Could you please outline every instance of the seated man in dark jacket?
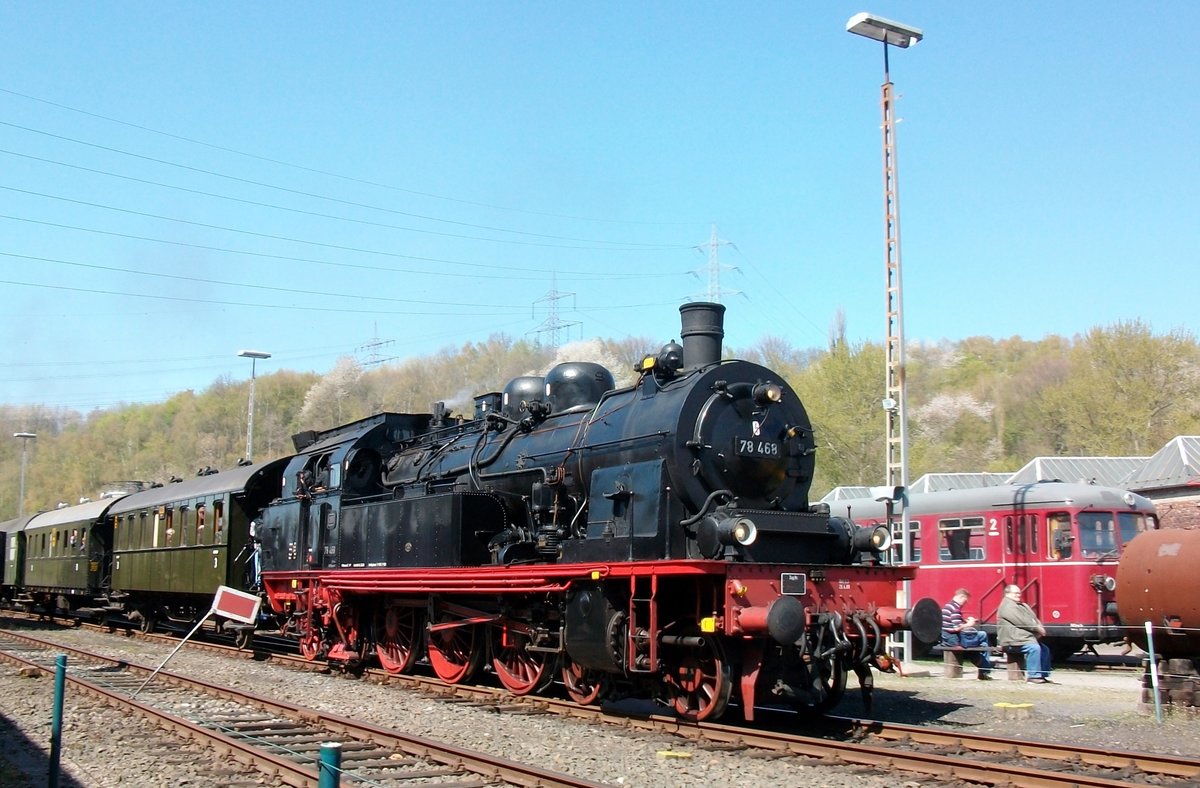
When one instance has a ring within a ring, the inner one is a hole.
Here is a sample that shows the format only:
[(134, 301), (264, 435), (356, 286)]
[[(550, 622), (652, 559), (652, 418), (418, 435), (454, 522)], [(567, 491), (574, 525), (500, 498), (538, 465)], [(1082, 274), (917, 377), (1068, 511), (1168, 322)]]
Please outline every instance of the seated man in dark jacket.
[(984, 651), (970, 653), (970, 658), (978, 667), (978, 679), (990, 681), (992, 665), (987, 649), (989, 645), (986, 633), (975, 628), (977, 621), (973, 616), (964, 617), (962, 607), (971, 596), (966, 588), (958, 588), (951, 600), (942, 608), (942, 624), (941, 645), (945, 648), (984, 648)]

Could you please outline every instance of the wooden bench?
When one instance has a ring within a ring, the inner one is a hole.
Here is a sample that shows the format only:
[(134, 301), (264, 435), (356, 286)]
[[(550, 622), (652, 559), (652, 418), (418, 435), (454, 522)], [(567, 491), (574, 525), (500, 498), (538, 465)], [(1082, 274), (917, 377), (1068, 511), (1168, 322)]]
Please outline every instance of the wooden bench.
[(1025, 659), (1024, 654), (1019, 646), (1011, 646), (1001, 649), (1007, 659), (1007, 679), (1011, 681), (1023, 681), (1026, 675), (1025, 670)]
[(947, 678), (960, 678), (963, 673), (963, 663), (964, 657), (973, 664), (978, 664), (980, 655), (991, 652), (991, 647), (980, 647), (942, 646), (943, 666), (943, 676)]

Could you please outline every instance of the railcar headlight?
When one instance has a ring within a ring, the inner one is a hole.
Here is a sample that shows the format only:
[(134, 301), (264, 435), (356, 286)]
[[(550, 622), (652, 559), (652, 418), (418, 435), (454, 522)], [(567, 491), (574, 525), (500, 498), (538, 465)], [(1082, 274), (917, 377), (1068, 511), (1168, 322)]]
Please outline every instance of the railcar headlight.
[(1090, 582), (1092, 586), (1097, 592), (1106, 591), (1111, 592), (1115, 591), (1117, 583), (1115, 577), (1108, 575), (1098, 574), (1090, 577)]
[(879, 525), (872, 527), (863, 527), (856, 530), (853, 537), (853, 546), (856, 551), (869, 551), (877, 553), (882, 553), (888, 550), (892, 545), (892, 535), (890, 529), (885, 525)]
[(755, 403), (760, 406), (765, 406), (769, 404), (781, 402), (783, 398), (783, 390), (780, 385), (773, 383), (767, 383), (765, 384), (757, 384), (754, 388), (752, 394)]

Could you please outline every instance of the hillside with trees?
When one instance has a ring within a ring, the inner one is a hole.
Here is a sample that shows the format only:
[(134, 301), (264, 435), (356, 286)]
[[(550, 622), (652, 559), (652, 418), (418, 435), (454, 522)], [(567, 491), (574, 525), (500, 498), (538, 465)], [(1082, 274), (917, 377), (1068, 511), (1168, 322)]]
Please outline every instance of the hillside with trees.
[[(1149, 455), (1177, 434), (1200, 434), (1200, 344), (1184, 330), (1156, 336), (1144, 322), (1132, 321), (1095, 329), (1074, 338), (1051, 336), (1040, 340), (975, 338), (909, 347), (907, 366), (911, 478), (932, 471), (1011, 471), (1040, 455)], [(37, 406), (0, 406), (0, 416), (8, 430), (38, 433), (28, 450), (26, 513), (96, 495), (106, 483), (124, 480), (166, 480), (193, 475), (201, 468), (232, 468), (245, 452), (248, 383), (219, 379), (202, 392), (184, 391), (161, 403), (128, 405), (86, 414)], [(501, 389), (512, 376), (542, 373), (561, 360), (596, 361), (612, 370), (620, 386), (634, 381), (634, 364), (663, 341), (641, 338), (584, 341), (558, 350), (499, 334), (428, 356), (368, 369), (345, 357), (326, 375), (281, 371), (257, 377), (254, 444), (256, 461), (290, 454), (292, 433), (335, 426), (382, 411), (429, 412), (433, 401), (444, 401), (452, 413), (472, 414), (474, 395)], [(784, 375), (802, 397), (815, 428), (819, 450), (814, 498), (837, 485), (880, 483), (884, 475), (883, 348), (877, 343), (851, 343), (838, 331), (826, 349), (800, 349), (772, 337), (746, 348), (726, 348), (726, 355), (754, 360)], [(0, 520), (17, 516), (21, 440), (0, 441)]]

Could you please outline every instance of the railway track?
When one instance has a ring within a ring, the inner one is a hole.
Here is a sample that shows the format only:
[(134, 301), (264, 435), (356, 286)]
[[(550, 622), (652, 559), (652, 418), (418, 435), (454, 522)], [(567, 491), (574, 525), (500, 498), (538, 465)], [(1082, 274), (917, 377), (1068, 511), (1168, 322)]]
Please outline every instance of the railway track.
[[(907, 773), (940, 780), (960, 780), (985, 785), (1040, 786), (1200, 785), (1200, 759), (1114, 751), (1097, 752), (1083, 747), (977, 735), (928, 727), (829, 717), (815, 727), (810, 721), (800, 733), (796, 719), (778, 715), (771, 722), (778, 730), (755, 729), (734, 725), (683, 723), (673, 716), (581, 706), (552, 697), (515, 697), (503, 690), (484, 686), (447, 686), (435, 678), (410, 674), (396, 675), (371, 668), (362, 672), (365, 679), (376, 683), (398, 685), (441, 698), (490, 706), (500, 713), (551, 713), (680, 737), (699, 749), (752, 752), (762, 756), (794, 759), (807, 764), (819, 763)], [(270, 653), (271, 661), (307, 669), (327, 669), (322, 663), (314, 663), (297, 656)], [(244, 658), (266, 658), (228, 645), (207, 643), (200, 647)]]
[(192, 740), (256, 769), (281, 784), (301, 787), (318, 786), (318, 759), (321, 746), (329, 742), (340, 746), (342, 775), (371, 786), (397, 786), (451, 782), (457, 788), (496, 785), (592, 788), (598, 784), (590, 781), (358, 721), (162, 671), (148, 684), (153, 669), (24, 635), (0, 632), (0, 659), (53, 674), (55, 655), (66, 652), (69, 656), (68, 681), (73, 688), (93, 696), (118, 709), (142, 715), (184, 739)]

